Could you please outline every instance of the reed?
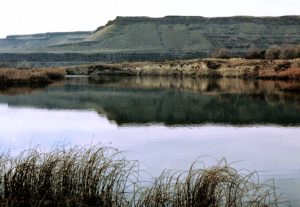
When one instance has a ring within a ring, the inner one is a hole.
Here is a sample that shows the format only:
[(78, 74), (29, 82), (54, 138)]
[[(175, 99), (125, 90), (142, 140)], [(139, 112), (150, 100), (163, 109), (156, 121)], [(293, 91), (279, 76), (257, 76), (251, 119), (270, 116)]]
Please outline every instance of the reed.
[(199, 162), (195, 162), (188, 171), (177, 171), (171, 170), (165, 171), (157, 178), (152, 186), (143, 189), (136, 206), (163, 206), (186, 207), (217, 207), (222, 206), (227, 207), (238, 206), (257, 207), (278, 206), (278, 200), (273, 182), (259, 183), (258, 174), (255, 172), (244, 174), (229, 166), (224, 158), (215, 166), (207, 168), (199, 167)]
[(200, 167), (196, 161), (187, 172), (181, 171), (166, 170), (152, 182), (145, 184), (140, 179), (138, 161), (128, 161), (123, 155), (115, 149), (97, 145), (92, 147), (83, 148), (75, 147), (71, 148), (59, 147), (47, 152), (36, 149), (25, 151), (16, 156), (5, 154), (0, 155), (0, 205), (9, 207), (38, 206), (73, 206), (99, 206), (103, 207), (110, 206), (161, 206), (190, 207), (241, 206), (262, 207), (279, 205), (275, 190), (274, 185), (260, 184), (255, 173), (249, 173), (245, 175), (232, 168), (223, 160), (215, 166), (207, 168)]

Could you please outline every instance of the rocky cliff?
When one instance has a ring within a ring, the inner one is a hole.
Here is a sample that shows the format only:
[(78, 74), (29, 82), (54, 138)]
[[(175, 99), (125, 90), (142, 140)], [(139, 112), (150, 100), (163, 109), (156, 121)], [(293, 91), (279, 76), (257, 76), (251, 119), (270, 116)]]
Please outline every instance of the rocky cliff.
[(9, 36), (4, 39), (0, 39), (0, 53), (71, 53), (100, 53), (104, 54), (121, 53), (133, 54), (142, 53), (175, 54), (197, 53), (205, 56), (209, 56), (220, 48), (227, 48), (231, 53), (238, 54), (246, 53), (255, 49), (265, 49), (272, 45), (294, 45), (300, 43), (300, 16), (264, 17), (250, 17), (244, 16), (211, 18), (199, 17), (173, 16), (168, 16), (161, 18), (137, 17), (118, 17), (92, 32), (54, 33), (39, 34), (35, 35)]

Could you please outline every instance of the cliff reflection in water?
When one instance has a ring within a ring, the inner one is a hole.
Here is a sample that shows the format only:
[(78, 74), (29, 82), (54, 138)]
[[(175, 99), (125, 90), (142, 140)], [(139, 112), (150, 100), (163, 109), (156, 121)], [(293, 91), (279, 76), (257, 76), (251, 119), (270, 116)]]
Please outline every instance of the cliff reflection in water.
[[(161, 123), (168, 125), (214, 124), (247, 125), (275, 124), (284, 126), (289, 125), (298, 126), (300, 123), (300, 83), (297, 82), (253, 80), (249, 81), (234, 79), (221, 79), (217, 80), (207, 79), (168, 78), (158, 77), (154, 78), (146, 77), (142, 78), (136, 77), (99, 77), (94, 79), (82, 78), (70, 78), (65, 81), (50, 85), (49, 87), (42, 89), (10, 89), (2, 90), (0, 97), (0, 103), (6, 103), (10, 106), (23, 106), (53, 109), (90, 109), (106, 116), (120, 125), (127, 124), (138, 124)], [(13, 91), (12, 95), (8, 91)]]

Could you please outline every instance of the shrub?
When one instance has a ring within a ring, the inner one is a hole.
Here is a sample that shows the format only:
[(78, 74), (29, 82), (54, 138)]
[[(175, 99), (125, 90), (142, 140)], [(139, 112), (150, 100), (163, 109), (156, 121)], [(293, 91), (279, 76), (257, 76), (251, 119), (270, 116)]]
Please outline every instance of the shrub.
[(217, 49), (213, 52), (211, 56), (214, 58), (222, 58), (226, 59), (230, 58), (231, 55), (229, 50), (226, 48), (219, 48)]
[(266, 50), (255, 49), (251, 52), (250, 53), (250, 54), (245, 56), (245, 58), (250, 59), (265, 59)]
[(206, 65), (207, 65), (208, 68), (213, 69), (217, 69), (221, 67), (221, 64), (217, 62), (213, 61), (207, 61)]
[(300, 44), (296, 46), (296, 54), (297, 58), (300, 58)]
[(279, 63), (275, 66), (274, 70), (277, 71), (284, 71), (291, 67), (291, 62), (286, 62), (288, 61), (280, 63)]
[(293, 59), (297, 58), (297, 51), (296, 47), (287, 47), (283, 48), (280, 55), (280, 59)]
[(280, 56), (281, 52), (281, 48), (275, 45), (276, 46), (272, 46), (266, 50), (265, 58), (269, 60), (271, 60), (278, 59)]

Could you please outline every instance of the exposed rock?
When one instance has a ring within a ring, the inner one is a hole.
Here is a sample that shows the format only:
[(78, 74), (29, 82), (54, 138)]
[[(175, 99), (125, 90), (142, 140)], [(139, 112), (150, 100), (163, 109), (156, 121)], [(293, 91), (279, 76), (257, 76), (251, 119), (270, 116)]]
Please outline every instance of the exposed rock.
[(161, 18), (137, 17), (118, 17), (114, 20), (109, 22), (104, 26), (99, 28), (93, 32), (53, 33), (38, 34), (32, 35), (9, 36), (5, 39), (0, 39), (0, 53), (38, 53), (42, 52), (47, 53), (96, 53), (109, 54), (120, 53), (133, 54), (142, 53), (169, 54), (174, 55), (190, 53), (197, 53), (201, 56), (209, 56), (217, 50), (222, 48), (226, 49), (233, 54), (240, 54), (247, 53), (254, 49), (265, 49), (272, 45), (294, 45), (300, 43), (300, 16), (266, 17), (248, 17), (244, 16), (211, 18), (182, 16), (169, 16)]

